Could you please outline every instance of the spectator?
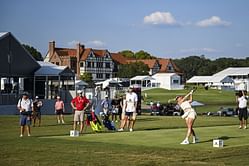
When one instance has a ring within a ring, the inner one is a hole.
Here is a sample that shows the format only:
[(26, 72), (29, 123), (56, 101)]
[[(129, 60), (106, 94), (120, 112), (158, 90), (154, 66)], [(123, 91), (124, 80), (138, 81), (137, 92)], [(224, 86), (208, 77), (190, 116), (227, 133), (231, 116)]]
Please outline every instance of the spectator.
[(37, 118), (38, 120), (38, 125), (40, 128), (41, 120), (41, 108), (43, 105), (42, 101), (38, 99), (40, 98), (37, 96), (36, 96), (34, 101), (33, 104), (33, 125), (35, 128), (36, 120)]
[(248, 113), (247, 108), (248, 96), (245, 95), (247, 94), (243, 91), (240, 91), (237, 97), (236, 97), (238, 105), (238, 118), (239, 116), (240, 124), (239, 129), (243, 129), (241, 128), (247, 129), (247, 125)]
[(112, 109), (112, 121), (118, 122), (117, 115), (120, 115), (120, 110), (119, 112), (120, 107), (119, 109), (120, 105), (120, 101), (118, 97), (116, 95), (115, 98), (111, 101)]
[(25, 128), (26, 126), (27, 135), (30, 136), (31, 136), (31, 132), (30, 128), (31, 122), (31, 116), (33, 108), (33, 103), (31, 99), (29, 99), (28, 94), (27, 92), (24, 92), (21, 99), (19, 99), (17, 106), (18, 110), (19, 108), (20, 114), (20, 120), (21, 132), (20, 137), (23, 137)]
[(72, 99), (71, 104), (71, 105), (74, 110), (74, 119), (73, 130), (76, 130), (77, 126), (77, 122), (80, 122), (80, 133), (83, 133), (84, 123), (84, 116), (85, 112), (89, 105), (89, 101), (85, 96), (83, 93), (83, 91), (79, 90), (77, 92), (78, 95), (74, 98)]
[(136, 93), (134, 91), (133, 93), (133, 88), (131, 87), (129, 87), (128, 92), (126, 95), (126, 101), (125, 106), (126, 104), (125, 115), (125, 120), (121, 125), (119, 130), (117, 131), (122, 131), (124, 130), (125, 122), (126, 121), (129, 119), (129, 131), (132, 132), (133, 130), (136, 118), (137, 111), (136, 113), (136, 111), (138, 98)]
[(60, 96), (57, 96), (55, 104), (55, 113), (57, 117), (57, 123), (60, 124), (62, 123), (63, 124), (65, 123), (64, 119), (64, 115), (63, 115), (65, 111), (64, 102), (62, 101)]
[(105, 98), (101, 103), (102, 110), (106, 117), (107, 116), (109, 115), (109, 111), (111, 106), (108, 95), (105, 95)]

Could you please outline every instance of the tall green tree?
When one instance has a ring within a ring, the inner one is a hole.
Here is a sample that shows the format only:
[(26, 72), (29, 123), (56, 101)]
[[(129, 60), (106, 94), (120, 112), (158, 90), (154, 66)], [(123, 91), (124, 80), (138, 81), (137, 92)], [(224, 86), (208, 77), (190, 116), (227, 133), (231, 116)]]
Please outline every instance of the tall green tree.
[(147, 65), (142, 62), (134, 62), (136, 63), (124, 64), (125, 65), (120, 65), (117, 75), (118, 77), (125, 78), (131, 78), (138, 75), (148, 75), (149, 73), (149, 69)]
[(43, 61), (43, 58), (41, 53), (35, 48), (26, 44), (22, 44), (25, 49), (38, 61)]

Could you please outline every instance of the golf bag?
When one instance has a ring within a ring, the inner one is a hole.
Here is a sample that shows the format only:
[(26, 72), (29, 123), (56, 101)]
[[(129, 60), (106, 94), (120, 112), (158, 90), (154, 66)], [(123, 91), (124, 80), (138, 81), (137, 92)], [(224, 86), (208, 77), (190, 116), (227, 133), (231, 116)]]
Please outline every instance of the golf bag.
[(109, 119), (109, 115), (107, 115), (103, 113), (101, 114), (103, 125), (109, 130), (114, 130), (112, 131), (116, 130), (114, 122), (111, 122)]
[(94, 112), (90, 112), (92, 113), (87, 114), (87, 125), (90, 125), (92, 130), (95, 132), (100, 132), (102, 129), (101, 123), (100, 121)]

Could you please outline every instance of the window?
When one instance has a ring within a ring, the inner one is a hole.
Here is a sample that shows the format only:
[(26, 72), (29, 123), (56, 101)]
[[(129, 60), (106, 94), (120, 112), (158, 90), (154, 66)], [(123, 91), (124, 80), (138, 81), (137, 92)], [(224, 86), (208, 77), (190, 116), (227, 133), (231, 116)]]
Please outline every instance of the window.
[(97, 68), (102, 68), (103, 66), (103, 62), (97, 62)]
[(106, 62), (105, 65), (106, 68), (110, 68), (110, 62)]
[(168, 66), (168, 70), (171, 71), (172, 70), (172, 66)]
[(96, 77), (99, 78), (103, 78), (103, 74), (101, 73), (97, 73)]
[(82, 62), (80, 62), (80, 67), (84, 67), (84, 63)]
[(92, 63), (92, 67), (94, 68), (95, 67), (95, 63), (93, 61)]
[(106, 74), (106, 79), (109, 79), (110, 78), (110, 74)]
[(179, 84), (179, 80), (173, 80), (173, 84)]
[(59, 66), (59, 62), (55, 62), (57, 63), (55, 64)]
[(90, 68), (91, 68), (91, 62), (87, 62), (87, 67)]

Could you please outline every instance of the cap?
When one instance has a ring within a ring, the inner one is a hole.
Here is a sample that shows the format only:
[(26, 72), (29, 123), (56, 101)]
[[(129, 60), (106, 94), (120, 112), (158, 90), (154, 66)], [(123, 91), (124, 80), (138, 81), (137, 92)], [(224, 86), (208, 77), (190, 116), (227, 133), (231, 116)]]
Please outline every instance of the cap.
[(60, 96), (55, 97), (58, 99), (60, 99)]
[(129, 89), (133, 89), (133, 86), (129, 86)]
[(105, 98), (108, 98), (108, 95), (105, 95)]
[(34, 97), (37, 99), (40, 97), (38, 96)]
[(80, 90), (78, 90), (77, 93), (80, 94), (83, 92)]

